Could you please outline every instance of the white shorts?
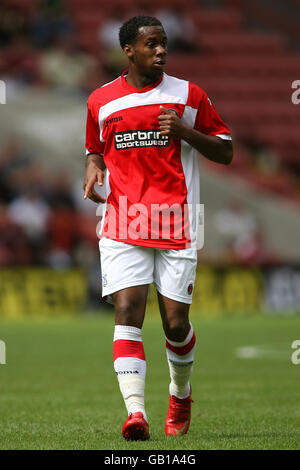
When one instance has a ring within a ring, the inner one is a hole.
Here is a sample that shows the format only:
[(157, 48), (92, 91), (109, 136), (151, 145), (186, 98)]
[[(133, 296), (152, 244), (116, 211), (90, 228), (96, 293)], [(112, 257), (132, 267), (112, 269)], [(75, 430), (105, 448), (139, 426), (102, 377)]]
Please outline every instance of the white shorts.
[(197, 258), (197, 250), (193, 248), (180, 249), (180, 250), (145, 247), (124, 243), (103, 237), (99, 243), (102, 277), (102, 295), (104, 298), (115, 292), (128, 287), (149, 284), (153, 282), (158, 292), (164, 296), (176, 301), (188, 304), (192, 304), (192, 296), (196, 274)]

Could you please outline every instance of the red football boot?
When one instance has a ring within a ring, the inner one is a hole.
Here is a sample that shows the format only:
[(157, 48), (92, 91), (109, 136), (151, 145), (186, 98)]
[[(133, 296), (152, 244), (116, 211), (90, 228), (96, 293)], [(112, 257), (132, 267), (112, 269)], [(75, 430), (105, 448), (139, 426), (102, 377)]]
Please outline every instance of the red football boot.
[(169, 406), (165, 424), (165, 432), (167, 436), (178, 436), (183, 435), (187, 433), (189, 428), (191, 416), (191, 404), (193, 400), (191, 400), (191, 391), (189, 397), (184, 399), (180, 399), (173, 395), (170, 395), (169, 400)]
[(134, 413), (130, 413), (127, 419), (122, 428), (122, 433), (123, 437), (127, 440), (146, 440), (150, 438), (149, 430), (149, 426), (144, 417), (142, 412), (136, 412)]

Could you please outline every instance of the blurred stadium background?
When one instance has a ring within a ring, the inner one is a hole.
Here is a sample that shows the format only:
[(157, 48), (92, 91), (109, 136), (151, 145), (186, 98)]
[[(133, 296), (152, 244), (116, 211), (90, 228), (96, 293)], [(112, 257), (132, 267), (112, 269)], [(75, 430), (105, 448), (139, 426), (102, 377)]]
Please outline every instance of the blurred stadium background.
[(300, 107), (292, 103), (292, 82), (300, 78), (300, 2), (296, 0), (272, 2), (268, 0), (157, 0), (149, 1), (47, 0), (2, 0), (0, 10), (0, 77), (6, 88), (6, 104), (0, 104), (0, 317), (9, 317), (104, 309), (100, 296), (100, 272), (96, 230), (97, 218), (94, 204), (82, 199), (86, 105), (87, 97), (92, 90), (117, 76), (124, 68), (124, 57), (118, 46), (118, 28), (125, 19), (136, 14), (151, 14), (161, 18), (169, 37), (170, 51), (166, 72), (195, 82), (205, 89), (234, 135), (235, 157), (230, 167), (218, 166), (200, 157), (202, 202), (205, 206), (205, 248), (199, 252), (199, 272), (193, 308), (203, 315), (260, 312), (271, 314), (300, 312), (300, 150), (299, 123)]

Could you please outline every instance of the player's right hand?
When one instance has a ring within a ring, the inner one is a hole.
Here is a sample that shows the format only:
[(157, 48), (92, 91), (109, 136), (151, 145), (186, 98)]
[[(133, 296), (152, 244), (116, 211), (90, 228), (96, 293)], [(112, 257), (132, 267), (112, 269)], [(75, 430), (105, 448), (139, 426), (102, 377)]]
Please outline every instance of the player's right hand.
[(97, 166), (92, 162), (87, 166), (86, 170), (83, 187), (84, 193), (84, 199), (90, 198), (89, 199), (96, 203), (102, 203), (106, 202), (106, 199), (96, 192), (94, 186), (97, 181), (99, 186), (103, 186), (104, 176), (104, 172)]

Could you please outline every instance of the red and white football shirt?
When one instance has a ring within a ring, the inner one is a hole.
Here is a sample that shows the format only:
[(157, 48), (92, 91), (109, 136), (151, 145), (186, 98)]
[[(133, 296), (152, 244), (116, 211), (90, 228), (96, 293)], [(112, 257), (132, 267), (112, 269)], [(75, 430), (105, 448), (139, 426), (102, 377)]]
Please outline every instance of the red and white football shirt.
[(107, 201), (104, 207), (105, 213), (100, 234), (112, 239), (136, 245), (172, 249), (184, 249), (191, 243), (191, 233), (195, 233), (195, 212), (190, 209), (200, 203), (199, 173), (197, 151), (184, 141), (160, 135), (158, 117), (161, 113), (160, 106), (173, 110), (189, 126), (207, 135), (215, 135), (225, 139), (231, 139), (229, 129), (219, 116), (207, 95), (199, 86), (187, 81), (163, 74), (158, 81), (142, 89), (133, 88), (126, 81), (124, 72), (121, 76), (91, 93), (88, 100), (86, 136), (86, 153), (102, 154), (107, 168), (105, 185)]

